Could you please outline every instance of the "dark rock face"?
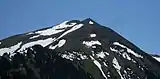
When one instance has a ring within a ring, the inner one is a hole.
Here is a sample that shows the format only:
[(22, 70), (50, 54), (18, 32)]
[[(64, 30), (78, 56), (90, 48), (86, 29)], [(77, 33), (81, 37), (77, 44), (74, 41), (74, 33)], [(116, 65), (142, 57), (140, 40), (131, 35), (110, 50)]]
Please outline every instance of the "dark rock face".
[(69, 21), (55, 26), (42, 29), (23, 34), (18, 35), (7, 38), (0, 41), (0, 55), (2, 55), (0, 58), (0, 79), (160, 79), (160, 63), (157, 61), (150, 55), (144, 52), (127, 40), (109, 28), (108, 27), (104, 27), (94, 21), (90, 19), (87, 19), (82, 21), (76, 20)]
[[(77, 67), (72, 64), (74, 63), (70, 61), (61, 57), (57, 54), (57, 52), (50, 50), (39, 45), (36, 45), (31, 48), (28, 48), (26, 53), (21, 54), (17, 52), (14, 56), (10, 58), (8, 55), (6, 58), (7, 53), (4, 54), (1, 58), (0, 63), (0, 73), (1, 79), (91, 79), (93, 78), (89, 73), (85, 72), (85, 70), (78, 66)], [(33, 48), (35, 50), (30, 50)], [(35, 52), (37, 53), (34, 53)], [(10, 59), (12, 60), (9, 60)]]

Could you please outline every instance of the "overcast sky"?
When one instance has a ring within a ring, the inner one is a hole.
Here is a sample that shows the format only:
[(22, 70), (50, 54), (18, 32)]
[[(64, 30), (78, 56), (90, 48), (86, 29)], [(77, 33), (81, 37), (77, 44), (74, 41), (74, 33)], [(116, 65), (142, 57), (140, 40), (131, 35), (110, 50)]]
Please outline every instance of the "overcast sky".
[(103, 25), (107, 26), (111, 28), (136, 45), (146, 52), (153, 53), (158, 53), (160, 54), (160, 22), (160, 0), (0, 0), (0, 39), (13, 35), (30, 31), (49, 26), (57, 24), (62, 22), (66, 20), (70, 20), (75, 19), (82, 20), (86, 18), (91, 18), (97, 22)]

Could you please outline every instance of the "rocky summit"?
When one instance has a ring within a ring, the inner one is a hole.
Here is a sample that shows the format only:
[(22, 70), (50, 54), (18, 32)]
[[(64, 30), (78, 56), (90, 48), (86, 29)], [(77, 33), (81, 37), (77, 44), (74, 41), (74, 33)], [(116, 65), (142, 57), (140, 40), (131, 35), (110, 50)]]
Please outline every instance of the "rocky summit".
[(160, 79), (160, 62), (158, 56), (153, 56), (146, 53), (136, 46), (111, 29), (107, 27), (103, 26), (88, 18), (82, 21), (76, 20), (66, 21), (60, 24), (53, 26), (21, 34), (16, 35), (0, 40), (0, 79)]

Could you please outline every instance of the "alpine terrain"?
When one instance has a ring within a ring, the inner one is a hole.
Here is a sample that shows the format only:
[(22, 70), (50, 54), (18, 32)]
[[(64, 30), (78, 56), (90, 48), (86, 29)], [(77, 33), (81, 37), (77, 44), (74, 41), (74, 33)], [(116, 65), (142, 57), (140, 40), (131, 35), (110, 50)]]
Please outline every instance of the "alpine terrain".
[(86, 19), (82, 21), (76, 20), (66, 21), (58, 25), (45, 28), (30, 32), (9, 37), (5, 39), (0, 40), (0, 79), (160, 79), (160, 61), (156, 61), (160, 59), (160, 56), (153, 56), (146, 53), (136, 46), (121, 36), (111, 29), (107, 27), (101, 25), (97, 23), (91, 19)]

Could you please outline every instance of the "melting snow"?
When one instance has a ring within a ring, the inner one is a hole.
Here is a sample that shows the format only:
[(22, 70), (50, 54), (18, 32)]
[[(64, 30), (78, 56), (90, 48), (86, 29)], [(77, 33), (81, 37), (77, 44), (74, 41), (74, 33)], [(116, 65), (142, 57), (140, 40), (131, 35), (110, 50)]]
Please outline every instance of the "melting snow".
[(131, 59), (125, 51), (122, 55), (123, 57), (129, 60), (131, 60)]
[(43, 46), (44, 47), (48, 45), (54, 41), (56, 39), (51, 38), (47, 38), (49, 39), (35, 41), (27, 43), (22, 46), (20, 50), (17, 51), (19, 52), (25, 49), (26, 48), (33, 46), (38, 44)]
[(48, 48), (53, 49), (54, 49), (58, 47), (62, 47), (66, 42), (67, 41), (63, 39), (59, 41), (58, 44), (54, 45), (56, 46), (51, 46)]
[(110, 48), (111, 51), (117, 52), (119, 51), (111, 47)]
[(122, 58), (125, 58), (132, 61), (132, 62), (136, 63), (137, 62), (133, 59), (131, 59), (131, 58), (127, 53), (127, 52), (123, 50), (125, 49), (122, 49), (118, 50), (111, 47), (110, 46), (110, 50), (120, 54), (124, 57)]
[(83, 25), (84, 24), (79, 24), (77, 25), (76, 25), (69, 30), (65, 32), (60, 36), (56, 39), (59, 39), (67, 34), (76, 30), (82, 27)]
[(84, 52), (76, 52), (72, 51), (74, 52), (69, 53), (71, 52), (66, 52), (62, 54), (61, 53), (62, 58), (64, 58), (68, 59), (72, 61), (75, 59), (79, 60), (83, 59), (81, 60), (88, 59), (87, 56), (82, 54)]
[(78, 56), (80, 56), (80, 57), (82, 60), (87, 59), (88, 59), (86, 55), (82, 55), (82, 52), (75, 52), (73, 51), (74, 54)]
[(88, 45), (86, 46), (90, 47), (93, 45), (97, 45), (95, 44), (100, 45), (102, 44), (98, 41), (83, 41), (83, 44)]
[(80, 54), (80, 58), (83, 59), (81, 60), (88, 59), (86, 55), (84, 55)]
[(160, 62), (160, 57), (152, 57), (154, 58), (158, 61)]
[(73, 61), (74, 57), (75, 59), (74, 54), (70, 53), (66, 54), (62, 54), (62, 56), (60, 57), (68, 59), (72, 61)]
[(122, 75), (120, 71), (121, 67), (118, 62), (116, 58), (114, 57), (113, 61), (112, 62), (114, 67), (117, 71), (121, 78), (121, 79), (125, 79), (122, 77)]
[(59, 33), (64, 31), (64, 29), (60, 30), (57, 30), (53, 28), (49, 29), (36, 32), (37, 33), (44, 36), (47, 35), (51, 35)]
[(53, 49), (57, 48), (57, 45), (53, 46), (49, 46), (49, 49)]
[(90, 34), (90, 37), (96, 37), (96, 34)]
[(25, 35), (35, 34), (33, 32), (30, 32)]
[(63, 39), (59, 41), (58, 46), (58, 47), (62, 47), (66, 42), (67, 41)]
[(105, 62), (103, 62), (104, 66), (108, 67)]
[(89, 24), (95, 24), (91, 21), (89, 21)]
[(105, 78), (106, 79), (107, 79), (107, 78), (101, 67), (101, 64), (91, 56), (90, 57), (93, 61), (96, 66), (98, 67), (102, 74)]
[(103, 52), (107, 55), (109, 55), (109, 53), (107, 52)]
[(71, 23), (71, 25), (76, 25), (78, 23)]
[(112, 44), (120, 46), (123, 48), (126, 48), (128, 53), (130, 53), (137, 57), (142, 58), (144, 57), (136, 53), (127, 47), (123, 45), (118, 42), (115, 42)]
[(69, 22), (67, 21), (66, 21), (62, 23), (49, 29), (39, 31), (35, 32), (41, 35), (45, 35), (43, 36), (47, 35), (51, 35), (59, 33), (64, 31), (67, 27), (71, 27), (75, 25), (77, 23), (73, 23), (69, 25), (65, 23)]
[(96, 46), (92, 46), (92, 48), (96, 48)]
[(36, 35), (31, 37), (28, 39), (33, 39), (39, 37), (41, 35)]
[(104, 58), (105, 56), (106, 55), (102, 52), (99, 53), (95, 55), (99, 56), (97, 57)]
[[(100, 52), (97, 54), (96, 54), (98, 58), (101, 57), (99, 58), (103, 58), (107, 55), (109, 55), (109, 53), (101, 51), (102, 52)], [(105, 56), (105, 54), (106, 54), (106, 55)]]
[(20, 42), (15, 45), (7, 48), (1, 48), (0, 51), (0, 56), (1, 56), (5, 53), (12, 53), (19, 48), (22, 43), (23, 42)]

